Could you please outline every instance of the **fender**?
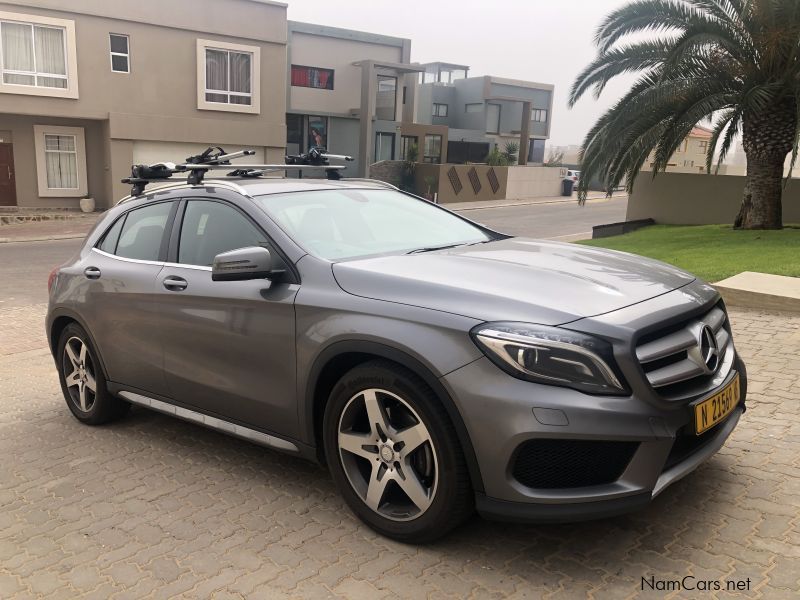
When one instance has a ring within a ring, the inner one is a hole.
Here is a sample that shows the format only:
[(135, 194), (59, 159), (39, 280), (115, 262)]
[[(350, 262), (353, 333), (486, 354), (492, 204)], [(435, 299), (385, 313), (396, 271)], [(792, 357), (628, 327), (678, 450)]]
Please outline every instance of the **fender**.
[(473, 487), (476, 492), (483, 492), (484, 488), (474, 449), (462, 418), (454, 402), (438, 378), (424, 365), (418, 360), (403, 351), (393, 347), (376, 342), (361, 340), (335, 342), (321, 351), (317, 356), (309, 372), (307, 379), (303, 404), (306, 440), (315, 440), (314, 398), (319, 378), (325, 366), (335, 357), (349, 353), (359, 353), (368, 354), (393, 361), (411, 370), (425, 381), (439, 398), (454, 426), (465, 457)]
[(52, 330), (54, 322), (61, 317), (67, 317), (76, 322), (83, 328), (90, 340), (92, 345), (96, 350), (97, 358), (105, 378), (108, 380), (107, 370), (102, 357), (103, 355), (101, 348), (97, 343), (90, 329), (82, 318), (77, 313), (70, 309), (65, 307), (58, 307), (48, 312), (46, 324), (46, 330), (48, 345), (55, 361), (57, 352), (52, 337)]

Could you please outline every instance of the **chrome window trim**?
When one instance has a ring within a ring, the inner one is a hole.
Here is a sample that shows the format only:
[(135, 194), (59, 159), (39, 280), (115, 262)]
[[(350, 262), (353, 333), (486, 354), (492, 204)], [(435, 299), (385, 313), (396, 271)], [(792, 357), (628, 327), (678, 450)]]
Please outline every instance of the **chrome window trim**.
[(93, 246), (92, 250), (106, 257), (126, 262), (145, 264), (168, 267), (186, 268), (196, 270), (211, 271), (213, 267), (206, 266), (185, 264), (169, 262), (153, 261), (123, 257), (108, 253)]

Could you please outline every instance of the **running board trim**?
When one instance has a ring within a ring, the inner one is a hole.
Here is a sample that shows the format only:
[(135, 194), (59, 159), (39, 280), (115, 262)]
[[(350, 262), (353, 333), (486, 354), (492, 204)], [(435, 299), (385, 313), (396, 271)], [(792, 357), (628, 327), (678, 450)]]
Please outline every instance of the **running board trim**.
[(286, 452), (299, 453), (298, 447), (290, 442), (252, 429), (181, 407), (132, 392), (126, 391), (121, 391), (117, 394), (132, 403), (191, 422), (249, 441)]

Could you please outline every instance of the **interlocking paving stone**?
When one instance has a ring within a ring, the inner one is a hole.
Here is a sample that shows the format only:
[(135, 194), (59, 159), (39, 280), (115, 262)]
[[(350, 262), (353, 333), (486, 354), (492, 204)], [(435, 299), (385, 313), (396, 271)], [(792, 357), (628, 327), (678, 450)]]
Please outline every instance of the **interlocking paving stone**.
[[(737, 346), (747, 361), (750, 380), (749, 409), (731, 439), (716, 457), (660, 495), (649, 508), (632, 515), (583, 524), (524, 526), (490, 523), (474, 518), (443, 541), (427, 547), (406, 546), (378, 536), (351, 516), (323, 468), (155, 413), (135, 408), (126, 420), (94, 429), (75, 422), (64, 404), (43, 329), (44, 305), (0, 309), (0, 472), (0, 598), (168, 598), (172, 597), (263, 598), (452, 598), (593, 598), (658, 597), (658, 592), (641, 591), (641, 577), (672, 579), (687, 576), (724, 582), (751, 579), (750, 590), (730, 597), (724, 589), (707, 597), (791, 598), (800, 585), (800, 316), (737, 310), (731, 312)], [(695, 597), (698, 593), (683, 591), (670, 597)]]

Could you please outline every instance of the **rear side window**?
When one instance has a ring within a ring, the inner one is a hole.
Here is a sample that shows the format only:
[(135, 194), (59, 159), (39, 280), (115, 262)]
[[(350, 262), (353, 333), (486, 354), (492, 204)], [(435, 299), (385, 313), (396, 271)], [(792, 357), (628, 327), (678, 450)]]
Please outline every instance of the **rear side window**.
[(216, 255), (227, 251), (250, 246), (267, 246), (266, 236), (244, 216), (235, 209), (219, 202), (199, 200), (192, 200), (187, 204), (182, 222), (178, 255), (178, 263), (205, 266), (211, 266)]
[(115, 254), (121, 257), (142, 260), (157, 261), (166, 225), (172, 206), (172, 202), (163, 202), (130, 211), (124, 221), (117, 245)]
[(116, 248), (125, 219), (124, 216), (116, 220), (114, 224), (106, 233), (101, 243), (99, 244), (98, 249), (108, 253), (113, 254), (116, 252)]

